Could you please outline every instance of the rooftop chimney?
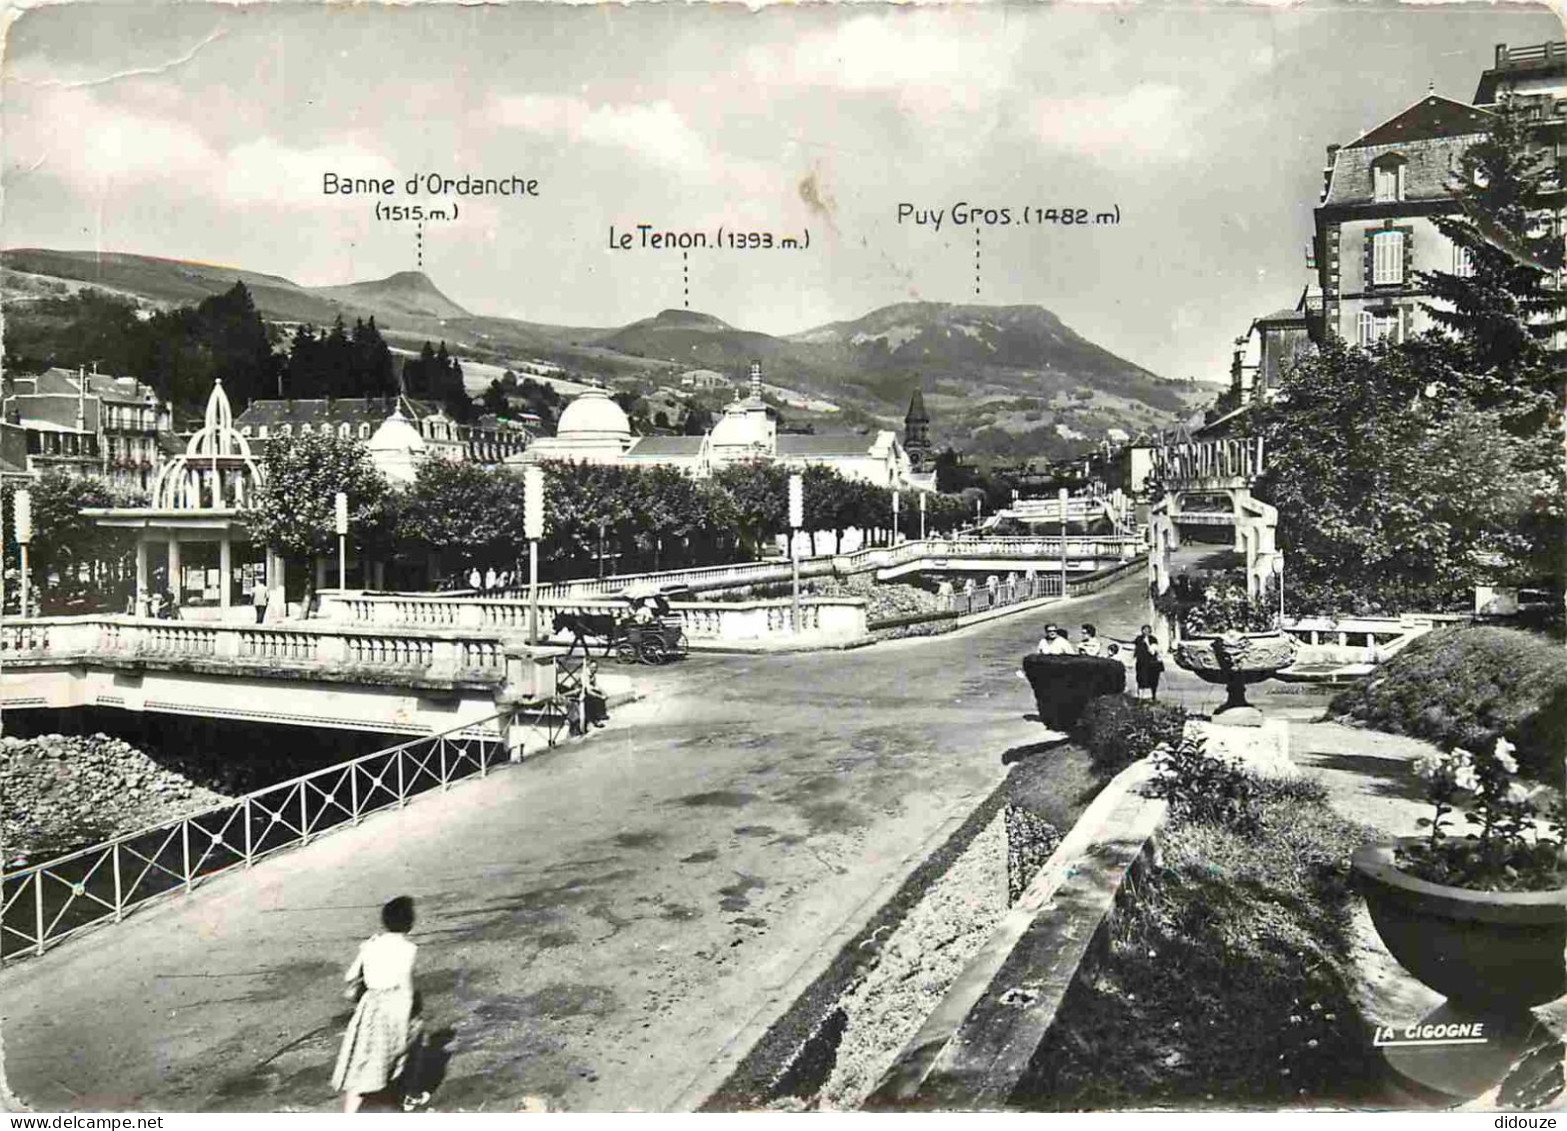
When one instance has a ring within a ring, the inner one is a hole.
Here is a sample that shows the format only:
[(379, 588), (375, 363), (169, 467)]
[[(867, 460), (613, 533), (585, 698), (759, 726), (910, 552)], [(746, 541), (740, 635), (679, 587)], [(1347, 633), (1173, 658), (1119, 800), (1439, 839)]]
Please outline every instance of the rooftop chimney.
[(1503, 67), (1507, 64), (1508, 50), (1506, 43), (1495, 45), (1495, 66), (1499, 68)]

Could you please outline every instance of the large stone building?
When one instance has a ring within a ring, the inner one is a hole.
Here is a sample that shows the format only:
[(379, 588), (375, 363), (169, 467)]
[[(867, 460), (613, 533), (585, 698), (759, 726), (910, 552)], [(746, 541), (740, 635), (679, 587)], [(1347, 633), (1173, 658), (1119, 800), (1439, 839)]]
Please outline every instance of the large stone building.
[(52, 469), (101, 478), (115, 486), (135, 490), (148, 490), (164, 457), (178, 447), (173, 434), (171, 405), (160, 401), (154, 389), (134, 378), (52, 367), (39, 375), (6, 376), (0, 389), (3, 399), (0, 415), (8, 426), (21, 430), (27, 471), (33, 475)]
[(406, 397), (365, 397), (361, 398), (269, 399), (252, 401), (235, 423), (239, 434), (249, 440), (327, 433), (366, 442), (378, 467), (395, 482), (409, 482), (419, 461), (429, 456), (496, 466), (526, 449), (532, 436), (524, 426), (501, 417), (482, 417), (477, 425), (464, 425), (451, 418), (440, 406)]
[(709, 433), (699, 436), (634, 436), (627, 415), (604, 389), (589, 389), (575, 397), (562, 413), (554, 437), (539, 438), (522, 454), (508, 459), (509, 464), (556, 460), (635, 467), (668, 466), (701, 479), (736, 463), (757, 460), (776, 461), (794, 469), (817, 464), (834, 468), (846, 477), (889, 488), (935, 491), (935, 471), (918, 472), (893, 431), (880, 431), (874, 434), (799, 435), (780, 432), (762, 397), (760, 364), (751, 364), (749, 396), (727, 405)]
[(1430, 94), (1349, 144), (1328, 146), (1322, 199), (1315, 211), (1314, 259), (1321, 296), (1319, 337), (1330, 334), (1362, 346), (1386, 339), (1400, 342), (1428, 328), (1430, 320), (1421, 305), (1428, 298), (1418, 281), (1418, 271), (1464, 272), (1467, 268), (1462, 249), (1437, 230), (1432, 219), (1455, 211), (1449, 187), (1460, 166), (1462, 154), (1485, 134), (1490, 113), (1485, 109)]

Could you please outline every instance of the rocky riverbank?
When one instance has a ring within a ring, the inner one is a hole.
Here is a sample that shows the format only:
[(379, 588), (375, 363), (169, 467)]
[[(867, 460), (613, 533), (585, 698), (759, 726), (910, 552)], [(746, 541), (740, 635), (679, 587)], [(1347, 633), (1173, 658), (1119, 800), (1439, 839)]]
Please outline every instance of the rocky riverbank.
[(223, 803), (227, 797), (161, 765), (128, 742), (99, 733), (91, 735), (46, 734), (30, 738), (0, 737), (0, 852), (10, 866), (43, 860), (129, 832)]

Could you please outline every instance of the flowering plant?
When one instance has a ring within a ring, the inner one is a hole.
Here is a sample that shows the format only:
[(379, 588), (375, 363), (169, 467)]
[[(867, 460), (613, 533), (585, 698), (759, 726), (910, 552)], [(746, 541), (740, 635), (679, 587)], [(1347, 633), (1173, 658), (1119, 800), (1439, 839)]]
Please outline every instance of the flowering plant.
[[(1473, 753), (1462, 748), (1428, 754), (1416, 763), (1415, 772), (1426, 784), (1425, 795), (1435, 808), (1434, 817), (1420, 819), (1420, 826), (1431, 831), (1422, 843), (1398, 849), (1398, 866), (1421, 880), (1482, 891), (1536, 891), (1567, 887), (1567, 876), (1563, 872), (1563, 849), (1567, 836), (1567, 809), (1559, 795), (1546, 802), (1547, 786), (1530, 787), (1518, 780), (1514, 744), (1499, 736), (1491, 752)], [(1464, 816), (1472, 831), (1461, 837), (1450, 837), (1446, 831), (1464, 796), (1470, 799)], [(1542, 820), (1549, 832), (1542, 836)]]
[(1156, 601), (1156, 607), (1161, 613), (1178, 619), (1182, 632), (1188, 635), (1221, 635), (1232, 632), (1260, 633), (1278, 629), (1277, 591), (1255, 598), (1248, 595), (1244, 574), (1228, 571), (1195, 575), (1181, 575), (1175, 578), (1171, 589)]

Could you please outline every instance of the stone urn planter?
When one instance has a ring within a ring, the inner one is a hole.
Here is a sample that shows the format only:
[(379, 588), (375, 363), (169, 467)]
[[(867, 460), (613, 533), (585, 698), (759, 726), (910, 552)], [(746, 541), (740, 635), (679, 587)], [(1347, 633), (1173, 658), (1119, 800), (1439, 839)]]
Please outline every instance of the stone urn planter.
[(1567, 986), (1567, 889), (1541, 892), (1485, 892), (1430, 883), (1399, 870), (1393, 861), (1396, 844), (1421, 844), (1421, 838), (1407, 838), (1399, 842), (1370, 845), (1357, 851), (1352, 858), (1356, 886), (1365, 897), (1375, 927), (1392, 956), (1416, 977), (1456, 1005), (1483, 1011), (1518, 1011), (1562, 997)]
[(1271, 678), (1279, 671), (1292, 665), (1298, 649), (1298, 643), (1288, 634), (1276, 631), (1263, 633), (1228, 633), (1221, 635), (1186, 636), (1175, 646), (1174, 655), (1177, 664), (1207, 682), (1224, 685), (1229, 693), (1226, 702), (1215, 714), (1216, 720), (1225, 715), (1236, 715), (1260, 723), (1261, 713), (1246, 700), (1245, 686)]
[[(1506, 1091), (1528, 1093), (1539, 1068), (1530, 1052), (1539, 1028), (1530, 1007), (1558, 1000), (1567, 990), (1567, 889), (1539, 892), (1486, 892), (1426, 882), (1396, 868), (1395, 848), (1420, 843), (1424, 838), (1405, 838), (1397, 842), (1368, 845), (1352, 855), (1353, 876), (1381, 940), (1400, 965), (1447, 1001), (1421, 1018), (1399, 1019), (1381, 1053), (1392, 1072), (1430, 1093), (1462, 1101), (1479, 1097), (1499, 1085)], [(1482, 1039), (1466, 1043), (1422, 1044), (1409, 1038), (1461, 1031), (1452, 1027), (1482, 1025)]]

